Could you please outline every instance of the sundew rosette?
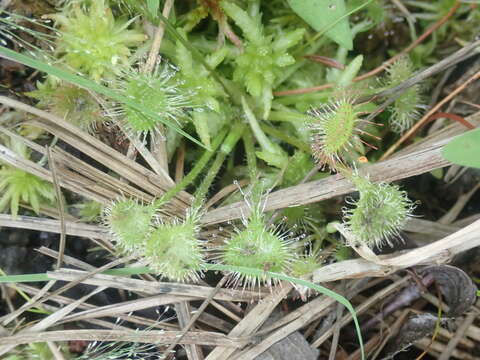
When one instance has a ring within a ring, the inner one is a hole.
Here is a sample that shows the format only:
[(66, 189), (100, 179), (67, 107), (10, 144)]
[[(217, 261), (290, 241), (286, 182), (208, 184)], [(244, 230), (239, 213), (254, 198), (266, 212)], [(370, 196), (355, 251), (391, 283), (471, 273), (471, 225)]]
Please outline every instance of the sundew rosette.
[(37, 90), (28, 93), (28, 95), (39, 100), (38, 107), (46, 109), (58, 116), (59, 116), (83, 130), (89, 132), (93, 132), (98, 124), (104, 122), (104, 112), (98, 101), (86, 90), (77, 86), (61, 82), (58, 85), (52, 84), (47, 81), (44, 83), (39, 83)]
[[(237, 229), (221, 248), (219, 260), (224, 265), (235, 267), (244, 267), (258, 270), (285, 274), (289, 272), (291, 263), (295, 255), (291, 240), (289, 240), (286, 233), (282, 233), (278, 228), (271, 227), (267, 227), (259, 209), (254, 209), (252, 215), (247, 219), (243, 220), (244, 229)], [(253, 288), (262, 284), (270, 287), (279, 281), (272, 278), (265, 274), (260, 275), (248, 274), (231, 270), (229, 284), (234, 287), (241, 286), (245, 288)]]
[(377, 137), (362, 129), (362, 124), (375, 124), (364, 120), (360, 116), (364, 114), (360, 109), (360, 104), (356, 104), (355, 98), (346, 96), (343, 96), (337, 99), (333, 99), (319, 108), (311, 110), (308, 114), (314, 119), (308, 125), (311, 136), (311, 147), (313, 156), (317, 163), (323, 167), (327, 166), (334, 170), (347, 166), (347, 159), (351, 158), (355, 151), (357, 141), (374, 149), (377, 149), (361, 138), (361, 136), (366, 135), (378, 139)]
[[(178, 123), (187, 117), (187, 112), (193, 108), (192, 99), (194, 92), (184, 89), (180, 81), (176, 75), (177, 73), (176, 69), (168, 63), (162, 63), (158, 62), (155, 67), (153, 73), (144, 73), (140, 69), (132, 68), (124, 72), (121, 80), (115, 82), (114, 86), (126, 97), (149, 111), (157, 114), (159, 118), (163, 119), (167, 122), (174, 122)], [(111, 112), (112, 115), (119, 115), (123, 117), (127, 129), (135, 134), (147, 134), (151, 132), (156, 131), (161, 123), (158, 118), (154, 118), (143, 113), (126, 105), (122, 105), (115, 111)]]
[(144, 205), (133, 199), (123, 199), (112, 202), (109, 206), (105, 207), (102, 215), (103, 223), (108, 229), (118, 249), (129, 254), (138, 255), (139, 251), (143, 247), (148, 235), (152, 230), (152, 223), (156, 216), (156, 208), (150, 205)]
[[(411, 128), (411, 127), (420, 116), (425, 106), (423, 96), (421, 95), (422, 89), (422, 85), (417, 83), (411, 86), (400, 95), (389, 108), (391, 115), (389, 122), (391, 129), (395, 132), (400, 134)], [(387, 75), (384, 84), (385, 86), (392, 87), (396, 86), (411, 78), (414, 73), (414, 68), (412, 63), (407, 56), (403, 56), (386, 69)]]
[(199, 228), (198, 224), (199, 216), (198, 211), (189, 209), (184, 219), (177, 218), (169, 219), (160, 219), (146, 241), (143, 250), (143, 258), (147, 265), (155, 272), (173, 281), (182, 282), (198, 282), (204, 261), (204, 250), (202, 242), (199, 238)]
[(400, 238), (400, 232), (411, 215), (415, 206), (407, 196), (406, 192), (400, 190), (398, 186), (385, 183), (373, 183), (366, 179), (355, 175), (353, 180), (359, 192), (359, 199), (355, 201), (351, 200), (348, 203), (354, 207), (343, 209), (344, 221), (345, 226), (352, 234), (358, 243), (349, 245), (365, 245), (372, 248), (376, 246), (380, 247), (386, 243), (392, 246), (392, 240), (396, 238)]

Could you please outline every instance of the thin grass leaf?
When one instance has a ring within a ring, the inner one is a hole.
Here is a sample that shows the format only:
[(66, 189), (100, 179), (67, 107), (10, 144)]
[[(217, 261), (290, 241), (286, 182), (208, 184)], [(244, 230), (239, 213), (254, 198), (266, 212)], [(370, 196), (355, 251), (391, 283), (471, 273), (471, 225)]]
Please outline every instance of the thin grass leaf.
[(52, 280), (45, 274), (40, 273), (38, 274), (32, 274), (12, 275), (8, 275), (0, 276), (0, 283), (12, 283), (33, 282), (39, 282)]
[(147, 0), (147, 7), (149, 14), (149, 16), (153, 18), (157, 18), (160, 6), (160, 1), (158, 0)]
[[(36, 274), (32, 274), (10, 275), (0, 276), (0, 283), (11, 283), (34, 282), (39, 282), (53, 280), (45, 273), (40, 273)], [(148, 273), (152, 273), (152, 270), (147, 267), (129, 267), (125, 268), (120, 268), (107, 270), (101, 274), (119, 276), (127, 276), (144, 274)]]

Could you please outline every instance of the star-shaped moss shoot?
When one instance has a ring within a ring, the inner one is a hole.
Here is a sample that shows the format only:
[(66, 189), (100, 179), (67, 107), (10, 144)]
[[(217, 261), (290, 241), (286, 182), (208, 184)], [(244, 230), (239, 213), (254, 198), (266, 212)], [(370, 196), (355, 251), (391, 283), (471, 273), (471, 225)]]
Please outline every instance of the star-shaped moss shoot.
[(301, 41), (305, 32), (304, 28), (299, 28), (292, 31), (283, 31), (277, 34), (266, 34), (266, 30), (262, 24), (260, 13), (252, 14), (229, 1), (223, 1), (219, 4), (223, 10), (235, 23), (242, 30), (245, 41), (243, 53), (235, 57), (236, 66), (233, 75), (234, 81), (245, 86), (248, 93), (254, 97), (260, 100), (263, 105), (263, 118), (268, 118), (273, 97), (272, 90), (276, 79), (283, 74), (284, 68), (295, 63), (295, 58), (287, 52), (293, 47)]
[(105, 0), (97, 0), (81, 4), (77, 3), (71, 6), (67, 6), (64, 11), (50, 16), (59, 26), (60, 34), (58, 39), (56, 52), (68, 65), (81, 72), (98, 82), (104, 79), (110, 79), (119, 74), (121, 67), (129, 64), (132, 47), (140, 45), (147, 37), (141, 31), (129, 28), (134, 20), (126, 21), (116, 19)]
[(344, 223), (357, 241), (369, 247), (380, 247), (386, 243), (392, 246), (392, 240), (401, 237), (399, 233), (411, 214), (415, 206), (407, 196), (406, 192), (400, 190), (398, 186), (385, 183), (373, 183), (366, 179), (359, 176), (355, 175), (353, 180), (359, 192), (359, 200), (350, 202), (353, 208), (344, 208)]
[[(0, 211), (5, 211), (8, 207), (15, 218), (18, 214), (20, 203), (25, 203), (30, 205), (35, 213), (39, 214), (42, 205), (50, 205), (54, 204), (56, 196), (55, 190), (52, 184), (32, 174), (0, 161)], [(2, 151), (9, 152), (12, 157), (18, 157), (26, 159), (30, 159), (30, 152), (26, 145), (20, 141), (13, 141), (13, 137), (6, 148), (1, 144)]]
[(159, 274), (173, 281), (182, 282), (190, 281), (195, 282), (199, 280), (200, 275), (204, 261), (202, 240), (199, 240), (198, 211), (189, 209), (184, 219), (177, 218), (159, 221), (155, 228), (151, 233), (145, 244), (143, 257), (150, 268)]

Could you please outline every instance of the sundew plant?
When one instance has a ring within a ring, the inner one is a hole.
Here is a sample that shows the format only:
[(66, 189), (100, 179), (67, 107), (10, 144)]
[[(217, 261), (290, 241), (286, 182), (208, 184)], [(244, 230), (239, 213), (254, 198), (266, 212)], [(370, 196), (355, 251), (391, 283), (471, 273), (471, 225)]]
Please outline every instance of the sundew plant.
[[(404, 10), (381, 0), (338, 0), (326, 1), (288, 0), (190, 0), (186, 1), (64, 0), (33, 16), (23, 16), (15, 2), (0, 15), (1, 56), (38, 71), (29, 77), (34, 88), (21, 94), (24, 104), (1, 96), (4, 105), (29, 113), (24, 118), (1, 121), (0, 208), (12, 215), (51, 216), (51, 208), (68, 209), (83, 208), (92, 200), (93, 215), (88, 217), (89, 226), (100, 226), (106, 238), (104, 246), (114, 257), (125, 257), (147, 268), (160, 281), (198, 285), (210, 270), (216, 270), (230, 287), (258, 291), (273, 291), (286, 280), (304, 284), (323, 263), (344, 260), (350, 256), (344, 247), (364, 245), (373, 249), (388, 245), (394, 247), (415, 207), (401, 185), (372, 180), (367, 176), (369, 165), (376, 162), (391, 144), (411, 129), (426, 111), (423, 82), (401, 87), (421, 69), (435, 62), (437, 54), (428, 50), (448, 34), (442, 32), (416, 49), (399, 53), (387, 48), (391, 61), (381, 63), (388, 52), (371, 52), (365, 44), (392, 26), (392, 18), (416, 41), (416, 31), (424, 31), (438, 19), (431, 3), (416, 1), (407, 5), (432, 10), (418, 17), (413, 29)], [(349, 180), (354, 190), (342, 207), (337, 200), (297, 202), (288, 197), (297, 185), (332, 175)], [(350, 240), (346, 241), (328, 225), (341, 220)], [(459, 41), (475, 32), (471, 21), (457, 32)], [(285, 205), (268, 201), (272, 193), (285, 194)], [(383, 95), (396, 88), (395, 100), (383, 107)], [(475, 17), (468, 12), (470, 4), (459, 4), (458, 16)], [(58, 219), (82, 222), (73, 210)], [(317, 286), (316, 290), (349, 304), (345, 299)], [(23, 156), (15, 155), (15, 148), (24, 147)], [(26, 125), (39, 129), (26, 134)]]

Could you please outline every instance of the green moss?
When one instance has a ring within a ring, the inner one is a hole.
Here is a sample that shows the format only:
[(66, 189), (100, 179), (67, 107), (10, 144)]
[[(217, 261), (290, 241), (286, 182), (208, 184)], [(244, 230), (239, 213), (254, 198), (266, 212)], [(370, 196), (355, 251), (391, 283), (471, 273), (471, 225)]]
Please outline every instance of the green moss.
[(115, 19), (110, 8), (106, 4), (105, 0), (96, 0), (89, 5), (81, 4), (75, 4), (70, 7), (66, 7), (63, 13), (58, 13), (50, 16), (59, 25), (60, 36), (57, 42), (56, 54), (68, 65), (87, 75), (95, 81), (111, 78), (115, 75), (120, 74), (121, 68), (129, 64), (131, 52), (130, 48), (141, 44), (147, 37), (139, 31), (127, 29), (132, 23)]

